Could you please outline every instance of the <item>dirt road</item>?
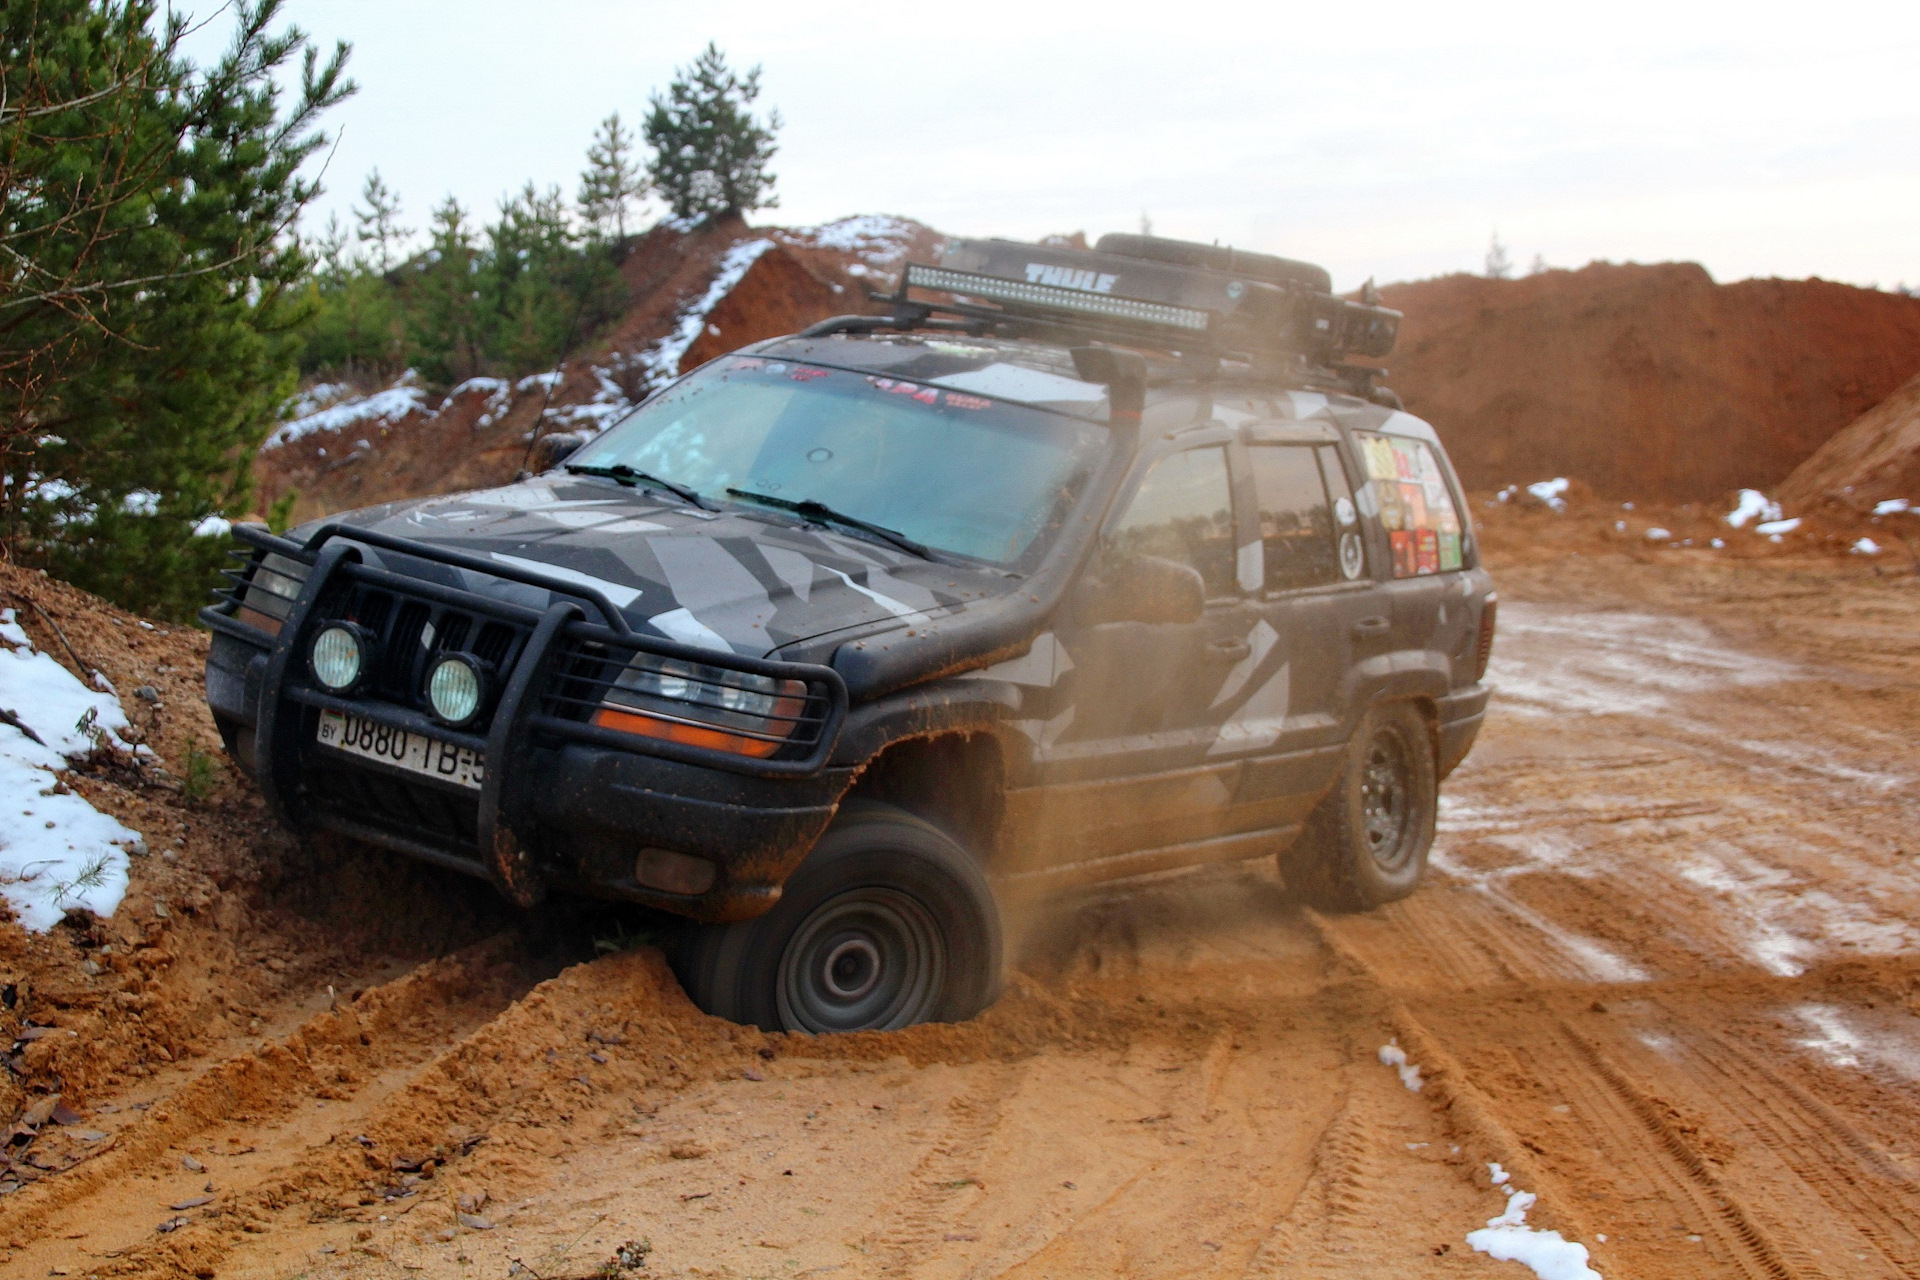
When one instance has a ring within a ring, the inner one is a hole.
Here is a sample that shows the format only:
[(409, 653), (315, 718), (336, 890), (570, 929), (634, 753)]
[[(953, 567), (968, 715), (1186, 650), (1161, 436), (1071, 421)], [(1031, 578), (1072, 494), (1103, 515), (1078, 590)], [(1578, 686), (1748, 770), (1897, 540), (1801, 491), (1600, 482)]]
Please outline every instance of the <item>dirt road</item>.
[[(373, 986), (354, 1001), (305, 989), (221, 1051), (148, 1077), (86, 1116), (112, 1147), (0, 1201), (4, 1275), (395, 1276), (587, 1276), (630, 1240), (650, 1245), (645, 1274), (719, 1276), (1528, 1276), (1465, 1243), (1519, 1188), (1538, 1195), (1526, 1221), (1583, 1243), (1605, 1277), (1896, 1277), (1920, 1274), (1920, 857), (1913, 783), (1920, 769), (1920, 582), (1853, 569), (1729, 565), (1704, 554), (1649, 567), (1622, 556), (1556, 557), (1503, 572), (1496, 710), (1471, 760), (1447, 784), (1431, 882), (1414, 899), (1366, 917), (1325, 919), (1292, 905), (1268, 866), (1251, 865), (1088, 893), (1023, 923), (1008, 997), (972, 1025), (822, 1040), (760, 1035), (699, 1016), (645, 947), (560, 969), (525, 960), (524, 925)], [(1392, 1041), (1419, 1070), (1414, 1091), (1379, 1054)]]

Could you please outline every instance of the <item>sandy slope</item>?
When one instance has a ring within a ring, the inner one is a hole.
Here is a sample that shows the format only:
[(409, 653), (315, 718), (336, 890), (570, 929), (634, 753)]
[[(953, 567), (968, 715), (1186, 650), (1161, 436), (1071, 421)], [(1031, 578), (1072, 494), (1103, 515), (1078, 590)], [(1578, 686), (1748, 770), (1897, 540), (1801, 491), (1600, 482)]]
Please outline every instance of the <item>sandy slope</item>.
[[(1060, 902), (1023, 926), (1010, 994), (973, 1025), (823, 1040), (761, 1035), (702, 1017), (644, 947), (564, 969), (526, 959), (542, 922), (524, 922), (328, 1008), (324, 991), (288, 989), (273, 1008), (281, 1030), (93, 1099), (87, 1123), (114, 1132), (113, 1148), (0, 1201), (0, 1272), (10, 1275), (429, 1276), (588, 1276), (629, 1239), (651, 1243), (647, 1274), (769, 1276), (1528, 1275), (1468, 1250), (1463, 1237), (1505, 1207), (1484, 1163), (1497, 1160), (1540, 1199), (1528, 1221), (1585, 1243), (1605, 1277), (1891, 1277), (1920, 1274), (1920, 893), (1912, 780), (1920, 770), (1920, 579), (1855, 564), (1756, 562), (1678, 551), (1649, 564), (1594, 548), (1506, 568), (1496, 675), (1503, 690), (1479, 750), (1448, 784), (1434, 875), (1416, 898), (1370, 916), (1326, 919), (1298, 908), (1259, 864), (1103, 890)], [(1424, 1072), (1412, 1093), (1376, 1054), (1393, 1037)]]

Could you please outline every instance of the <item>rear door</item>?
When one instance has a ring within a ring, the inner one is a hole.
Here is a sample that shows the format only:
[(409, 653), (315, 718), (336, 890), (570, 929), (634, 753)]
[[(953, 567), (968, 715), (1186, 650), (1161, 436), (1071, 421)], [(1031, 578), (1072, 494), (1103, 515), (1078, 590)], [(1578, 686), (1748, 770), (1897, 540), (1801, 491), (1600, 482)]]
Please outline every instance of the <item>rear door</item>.
[(1391, 623), (1374, 590), (1352, 487), (1333, 428), (1306, 426), (1250, 431), (1245, 452), (1258, 539), (1260, 592), (1241, 687), (1221, 690), (1232, 709), (1215, 743), (1214, 754), (1245, 754), (1236, 800), (1248, 823), (1286, 826), (1301, 819), (1336, 772), (1352, 714), (1348, 674), (1356, 658), (1385, 644)]

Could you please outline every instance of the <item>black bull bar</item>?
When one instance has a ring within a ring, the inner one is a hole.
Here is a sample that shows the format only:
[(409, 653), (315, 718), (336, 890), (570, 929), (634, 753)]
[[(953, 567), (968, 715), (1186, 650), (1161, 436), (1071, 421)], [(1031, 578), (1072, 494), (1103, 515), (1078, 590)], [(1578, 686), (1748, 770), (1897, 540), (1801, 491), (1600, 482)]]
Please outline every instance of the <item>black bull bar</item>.
[[(255, 724), (256, 780), (271, 815), (292, 830), (314, 823), (466, 873), (484, 875), (508, 899), (525, 908), (545, 897), (545, 879), (532, 858), (534, 745), (543, 737), (771, 778), (813, 775), (825, 765), (847, 713), (848, 693), (840, 674), (827, 666), (719, 653), (634, 631), (624, 614), (598, 589), (470, 554), (330, 521), (301, 542), (273, 534), (259, 525), (235, 524), (234, 538), (261, 553), (276, 553), (312, 566), (276, 636), (271, 637)], [(485, 736), (451, 730), (406, 707), (332, 696), (302, 679), (314, 610), (329, 588), (343, 577), (531, 629), (531, 634), (504, 680)], [(539, 704), (569, 643), (582, 643), (804, 682), (808, 689), (805, 752), (779, 752), (783, 758), (756, 758), (665, 739), (644, 737), (545, 713)], [(302, 745), (297, 729), (282, 729), (290, 710), (300, 707), (345, 711), (372, 722), (484, 752), (485, 763), (477, 805), (477, 835), (471, 856), (335, 814), (308, 813), (296, 779)], [(554, 597), (544, 610), (532, 608), (366, 563), (363, 548), (371, 548), (543, 589)], [(233, 616), (231, 603), (203, 610), (200, 617), (213, 629), (257, 647), (269, 636)]]

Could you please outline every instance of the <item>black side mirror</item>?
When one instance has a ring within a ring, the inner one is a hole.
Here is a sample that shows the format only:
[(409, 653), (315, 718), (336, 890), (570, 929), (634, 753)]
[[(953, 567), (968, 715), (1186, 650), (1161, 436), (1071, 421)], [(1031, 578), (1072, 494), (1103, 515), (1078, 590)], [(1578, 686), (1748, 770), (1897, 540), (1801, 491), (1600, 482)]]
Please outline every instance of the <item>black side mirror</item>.
[(1137, 555), (1117, 565), (1100, 580), (1089, 583), (1081, 604), (1082, 618), (1088, 623), (1125, 622), (1186, 624), (1198, 621), (1205, 611), (1205, 587), (1200, 573), (1190, 566), (1157, 556)]
[(526, 468), (533, 474), (540, 474), (555, 468), (592, 438), (593, 433), (585, 431), (547, 433), (541, 436), (534, 445)]

